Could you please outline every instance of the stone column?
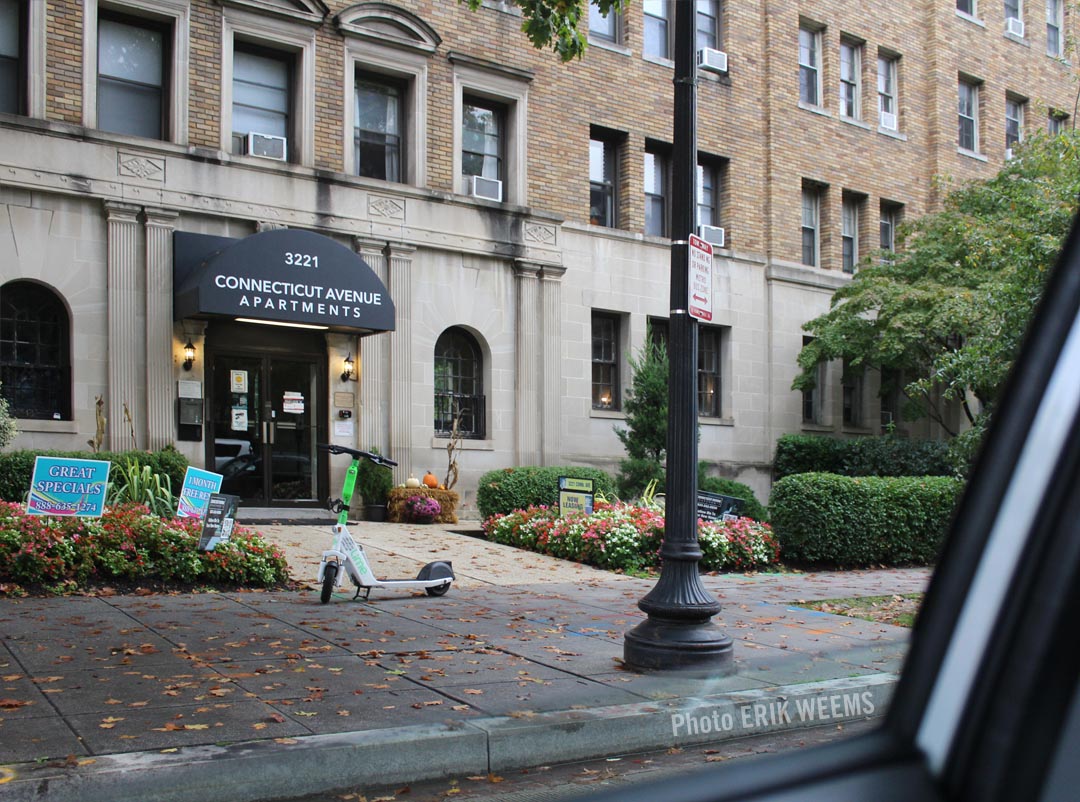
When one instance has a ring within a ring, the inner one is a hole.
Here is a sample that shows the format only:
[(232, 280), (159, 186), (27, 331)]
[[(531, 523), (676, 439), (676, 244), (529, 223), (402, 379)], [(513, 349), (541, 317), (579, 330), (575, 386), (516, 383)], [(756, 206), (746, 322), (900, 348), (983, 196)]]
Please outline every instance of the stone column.
[(396, 329), (389, 337), (389, 446), (391, 458), (400, 463), (394, 474), (396, 483), (403, 482), (411, 470), (412, 392), (412, 344), (413, 339), (411, 262), (415, 248), (401, 243), (388, 244), (384, 251), (386, 262), (387, 288), (395, 304), (396, 320)]
[(542, 431), (541, 458), (543, 466), (553, 464), (562, 452), (561, 441), (561, 407), (562, 335), (561, 296), (562, 278), (566, 271), (566, 267), (545, 264), (541, 271), (541, 302), (542, 316), (540, 330), (541, 341), (540, 350), (542, 357), (540, 396), (543, 424)]
[[(383, 453), (389, 453), (388, 377), (390, 334), (375, 334), (360, 339), (356, 356), (359, 373), (359, 384), (357, 388), (359, 393), (358, 431), (359, 437), (358, 448), (365, 450), (376, 447)], [(385, 242), (354, 237), (354, 248), (382, 281), (387, 284), (387, 260), (384, 254)]]
[(169, 210), (145, 209), (146, 246), (146, 384), (147, 448), (153, 451), (176, 441), (173, 345), (172, 236), (179, 213)]
[(137, 288), (138, 264), (138, 206), (106, 200), (107, 230), (108, 344), (108, 395), (106, 399), (107, 441), (110, 451), (139, 447), (131, 442), (129, 426), (123, 411), (125, 402), (134, 421), (136, 437), (142, 432), (143, 415), (138, 405), (139, 391), (138, 363), (139, 345), (144, 333), (139, 330), (140, 305)]
[(538, 310), (540, 299), (540, 264), (523, 260), (515, 260), (514, 266), (517, 308), (516, 313), (517, 324), (515, 334), (516, 368), (515, 397), (515, 427), (516, 465), (538, 465), (541, 459), (541, 424), (540, 377), (542, 360)]

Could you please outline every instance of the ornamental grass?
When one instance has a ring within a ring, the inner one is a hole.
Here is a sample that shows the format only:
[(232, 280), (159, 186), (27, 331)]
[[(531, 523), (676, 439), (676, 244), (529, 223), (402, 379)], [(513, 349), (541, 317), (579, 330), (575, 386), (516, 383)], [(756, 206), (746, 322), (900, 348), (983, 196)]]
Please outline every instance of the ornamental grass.
[(21, 505), (0, 501), (0, 593), (15, 595), (28, 591), (65, 592), (106, 585), (133, 586), (145, 584), (168, 587), (186, 587), (194, 585), (245, 587), (280, 587), (288, 581), (288, 567), (282, 552), (253, 531), (236, 525), (229, 540), (219, 544), (213, 552), (197, 551), (202, 522), (194, 518), (161, 518), (150, 513), (144, 504), (124, 504), (106, 509), (101, 518), (50, 517), (27, 515)]
[[(659, 510), (622, 503), (613, 503), (597, 500), (592, 514), (575, 514), (562, 517), (557, 509), (544, 506), (533, 506), (504, 515), (491, 516), (483, 523), (486, 536), (492, 541), (610, 570), (634, 572), (658, 567), (665, 524), (664, 516)], [(700, 567), (706, 571), (745, 570), (763, 567), (779, 561), (779, 547), (769, 525), (745, 517), (729, 521), (698, 522), (698, 541), (703, 554)]]

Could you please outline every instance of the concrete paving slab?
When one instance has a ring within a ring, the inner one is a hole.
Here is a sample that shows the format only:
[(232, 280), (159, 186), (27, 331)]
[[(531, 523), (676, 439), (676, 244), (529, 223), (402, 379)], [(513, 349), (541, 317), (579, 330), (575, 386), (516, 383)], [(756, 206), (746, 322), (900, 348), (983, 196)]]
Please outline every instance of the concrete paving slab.
[(457, 686), (441, 688), (441, 693), (462, 703), (471, 705), (482, 712), (492, 715), (507, 715), (565, 710), (587, 709), (640, 702), (645, 698), (628, 691), (616, 688), (580, 677), (542, 680), (538, 682), (516, 681), (479, 684), (474, 689)]
[(233, 691), (217, 672), (204, 669), (192, 670), (189, 664), (178, 673), (152, 673), (109, 667), (66, 671), (58, 681), (49, 684), (45, 690), (50, 691), (49, 701), (62, 716), (89, 713), (123, 715), (122, 711), (142, 708), (155, 709), (187, 706), (219, 700)]
[[(48, 758), (63, 758), (69, 755), (85, 756), (89, 754), (86, 746), (65, 720), (57, 716), (34, 718), (31, 729), (27, 720), (9, 719), (5, 711), (0, 717), (0, 765), (25, 763), (35, 765), (41, 760)], [(0, 793), (1, 799), (7, 789)]]

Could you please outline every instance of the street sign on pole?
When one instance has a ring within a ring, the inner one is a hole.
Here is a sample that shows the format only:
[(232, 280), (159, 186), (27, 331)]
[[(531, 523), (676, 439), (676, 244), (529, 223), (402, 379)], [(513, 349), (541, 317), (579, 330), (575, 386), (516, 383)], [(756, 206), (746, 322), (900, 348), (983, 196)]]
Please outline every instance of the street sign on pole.
[(694, 235), (689, 236), (689, 288), (688, 309), (691, 316), (703, 322), (711, 322), (713, 317), (712, 304), (712, 244)]

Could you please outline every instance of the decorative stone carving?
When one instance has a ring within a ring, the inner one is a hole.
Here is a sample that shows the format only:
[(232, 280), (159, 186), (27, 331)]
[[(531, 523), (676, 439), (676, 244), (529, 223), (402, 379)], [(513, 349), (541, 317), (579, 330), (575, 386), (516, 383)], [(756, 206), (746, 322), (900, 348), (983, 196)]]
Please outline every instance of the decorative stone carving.
[(404, 219), (405, 207), (404, 203), (389, 197), (379, 196), (370, 196), (368, 206), (370, 215), (374, 217), (380, 217), (394, 219)]
[(122, 176), (130, 176), (152, 181), (165, 181), (165, 160), (130, 154), (118, 153), (118, 174)]
[(526, 223), (524, 229), (524, 237), (527, 242), (535, 243), (543, 245), (554, 245), (556, 241), (556, 229), (552, 226)]

